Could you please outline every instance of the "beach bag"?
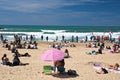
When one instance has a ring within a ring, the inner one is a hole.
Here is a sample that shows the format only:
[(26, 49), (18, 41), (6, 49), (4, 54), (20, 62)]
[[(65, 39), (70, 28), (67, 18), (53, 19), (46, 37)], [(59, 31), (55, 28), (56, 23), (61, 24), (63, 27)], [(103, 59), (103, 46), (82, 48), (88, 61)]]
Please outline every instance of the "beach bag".
[(86, 54), (91, 55), (93, 53), (91, 52), (86, 52)]
[(76, 75), (78, 73), (74, 70), (69, 69), (67, 73), (69, 75)]

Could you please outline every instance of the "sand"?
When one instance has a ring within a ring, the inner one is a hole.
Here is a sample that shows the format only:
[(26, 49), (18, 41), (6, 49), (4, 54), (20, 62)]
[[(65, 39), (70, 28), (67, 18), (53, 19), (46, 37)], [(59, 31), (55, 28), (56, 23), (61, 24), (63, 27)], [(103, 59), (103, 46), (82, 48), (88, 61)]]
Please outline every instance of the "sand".
[[(105, 66), (107, 66), (107, 64), (111, 64), (118, 63), (120, 64), (120, 53), (114, 54), (108, 53), (108, 51), (104, 50), (103, 49), (103, 54), (93, 55), (88, 55), (84, 53), (93, 50), (97, 50), (97, 48), (86, 48), (85, 45), (87, 43), (73, 43), (77, 46), (75, 47), (64, 47), (60, 50), (65, 51), (63, 50), (68, 49), (71, 57), (66, 59), (65, 60), (65, 64), (66, 72), (70, 69), (76, 70), (78, 76), (59, 75), (58, 74), (50, 75), (46, 75), (42, 73), (43, 71), (43, 66), (46, 65), (52, 65), (53, 67), (53, 63), (51, 62), (45, 62), (41, 60), (41, 54), (45, 51), (51, 48), (48, 47), (49, 43), (50, 42), (40, 42), (39, 40), (38, 45), (38, 49), (18, 49), (18, 51), (22, 54), (26, 52), (27, 52), (32, 56), (30, 57), (20, 57), (21, 62), (24, 63), (29, 63), (28, 65), (22, 66), (16, 66), (12, 67), (8, 66), (2, 66), (4, 65), (0, 64), (0, 80), (119, 80), (120, 78), (120, 73), (109, 72), (108, 74), (98, 74), (94, 71), (97, 71), (94, 69), (92, 64), (97, 62), (101, 63)], [(6, 53), (11, 63), (13, 58), (13, 52), (12, 54), (10, 50), (9, 52), (6, 48), (2, 47), (2, 44), (0, 44), (0, 56), (1, 58), (3, 54)], [(106, 43), (106, 45), (113, 45), (113, 43)], [(0, 62), (2, 62), (1, 60)]]

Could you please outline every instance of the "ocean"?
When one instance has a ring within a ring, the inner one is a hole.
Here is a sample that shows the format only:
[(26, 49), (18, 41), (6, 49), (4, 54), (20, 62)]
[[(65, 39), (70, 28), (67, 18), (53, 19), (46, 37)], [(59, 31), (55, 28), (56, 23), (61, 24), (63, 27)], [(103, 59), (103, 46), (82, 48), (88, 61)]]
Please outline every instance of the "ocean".
[(4, 39), (13, 40), (14, 40), (14, 34), (22, 35), (22, 36), (25, 40), (25, 38), (27, 34), (29, 38), (30, 35), (34, 35), (35, 39), (37, 40), (41, 40), (41, 36), (42, 34), (44, 38), (42, 39), (46, 40), (47, 35), (49, 39), (49, 41), (54, 41), (56, 40), (56, 36), (58, 36), (58, 39), (59, 41), (62, 40), (62, 36), (65, 36), (65, 39), (69, 41), (70, 41), (72, 36), (76, 37), (77, 35), (78, 37), (78, 39), (81, 40), (85, 40), (85, 36), (88, 36), (88, 40), (90, 40), (90, 38), (92, 35), (99, 36), (97, 35), (101, 36), (105, 35), (110, 36), (110, 32), (112, 32), (112, 38), (115, 38), (117, 41), (118, 36), (120, 36), (120, 26), (51, 26), (43, 25), (45, 26), (37, 25), (0, 25), (0, 34), (3, 34), (4, 35)]

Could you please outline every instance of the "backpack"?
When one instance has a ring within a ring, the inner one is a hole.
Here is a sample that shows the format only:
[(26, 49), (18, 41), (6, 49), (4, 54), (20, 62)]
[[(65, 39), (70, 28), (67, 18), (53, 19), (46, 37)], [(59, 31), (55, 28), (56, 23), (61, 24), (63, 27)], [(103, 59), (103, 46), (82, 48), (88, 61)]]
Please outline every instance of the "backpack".
[(78, 73), (74, 70), (69, 69), (67, 73), (69, 75), (76, 75)]

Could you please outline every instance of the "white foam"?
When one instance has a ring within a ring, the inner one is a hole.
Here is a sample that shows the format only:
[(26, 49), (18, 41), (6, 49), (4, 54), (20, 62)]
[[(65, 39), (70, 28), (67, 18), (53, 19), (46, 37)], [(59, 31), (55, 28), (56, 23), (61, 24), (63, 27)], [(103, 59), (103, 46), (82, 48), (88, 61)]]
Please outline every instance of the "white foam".
[[(0, 34), (8, 34), (4, 36), (6, 37), (5, 38), (9, 39), (13, 39), (13, 34), (21, 34), (24, 38), (26, 35), (31, 36), (29, 35), (34, 35), (37, 40), (40, 40), (42, 34), (44, 36), (44, 40), (46, 40), (47, 35), (49, 37), (49, 41), (52, 41), (56, 39), (56, 36), (58, 36), (58, 39), (61, 40), (62, 40), (62, 36), (64, 35), (66, 40), (70, 40), (73, 35), (75, 37), (78, 36), (80, 41), (81, 39), (84, 40), (86, 35), (87, 37), (88, 35), (88, 41), (92, 35), (96, 36), (100, 35), (99, 36), (107, 35), (110, 36), (109, 31), (108, 33), (106, 32), (107, 33), (101, 32), (93, 32), (95, 33), (87, 32), (80, 32), (82, 33), (74, 32), (65, 32), (65, 30), (59, 30), (61, 31), (57, 30), (42, 30), (45, 32), (0, 32)], [(120, 32), (113, 32), (112, 37), (113, 38), (118, 38), (119, 35), (120, 37)], [(48, 31), (49, 32), (55, 32), (55, 34), (48, 34), (50, 33), (45, 34), (43, 33)]]
[(66, 31), (67, 30), (40, 30), (43, 32), (51, 32), (58, 33), (62, 33)]
[(1, 31), (4, 30), (9, 30), (6, 28), (2, 29), (0, 29)]

